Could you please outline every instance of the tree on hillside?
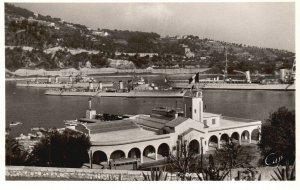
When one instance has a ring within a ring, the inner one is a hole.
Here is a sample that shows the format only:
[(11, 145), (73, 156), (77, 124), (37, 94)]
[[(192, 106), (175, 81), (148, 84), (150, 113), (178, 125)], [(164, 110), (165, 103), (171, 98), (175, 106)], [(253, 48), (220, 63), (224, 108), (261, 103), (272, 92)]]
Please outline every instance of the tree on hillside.
[(283, 162), (288, 161), (286, 162), (293, 163), (295, 159), (295, 110), (291, 111), (284, 107), (280, 107), (278, 110), (271, 114), (266, 123), (262, 127), (261, 136), (261, 140), (259, 146), (261, 150), (263, 155), (266, 156), (271, 153), (275, 153), (283, 156)]
[(85, 163), (89, 162), (89, 158), (88, 151), (91, 145), (90, 138), (86, 135), (81, 133), (69, 131), (60, 132), (56, 130), (45, 133), (45, 137), (41, 139), (41, 141), (35, 145), (32, 152), (30, 156), (30, 164), (38, 166), (60, 167), (64, 167), (79, 168)]

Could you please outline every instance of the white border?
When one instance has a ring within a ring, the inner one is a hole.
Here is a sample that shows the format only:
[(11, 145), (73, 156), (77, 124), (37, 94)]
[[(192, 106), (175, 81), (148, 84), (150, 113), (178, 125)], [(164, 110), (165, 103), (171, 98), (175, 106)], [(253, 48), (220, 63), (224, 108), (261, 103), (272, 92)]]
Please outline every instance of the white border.
[[(28, 181), (24, 182), (16, 181), (5, 181), (4, 150), (5, 139), (4, 141), (5, 128), (4, 124), (5, 118), (5, 73), (4, 66), (5, 68), (4, 39), (4, 3), (0, 3), (1, 11), (1, 38), (0, 36), (2, 50), (1, 53), (1, 58), (2, 68), (0, 69), (1, 83), (0, 81), (1, 95), (2, 106), (0, 107), (1, 112), (0, 116), (1, 122), (1, 134), (0, 138), (1, 142), (0, 151), (0, 160), (1, 166), (0, 171), (1, 189), (44, 189), (49, 189), (53, 190), (54, 188), (65, 189), (106, 189), (110, 190), (115, 189), (147, 189), (151, 190), (156, 189), (198, 189), (229, 189), (233, 190), (240, 189), (246, 190), (261, 189), (296, 189), (300, 176), (299, 164), (296, 164), (296, 182), (268, 182), (270, 181), (262, 182), (201, 182), (197, 181), (193, 182), (126, 182), (123, 181), (119, 182), (102, 182), (98, 181), (94, 182), (76, 181), (78, 182), (62, 181), (57, 182), (51, 181), (52, 182), (39, 181)], [(233, 0), (229, 1), (219, 0), (208, 1), (200, 0), (190, 0), (186, 1), (178, 0), (173, 0), (157, 1), (152, 2), (295, 2), (292, 0), (271, 0), (259, 1)], [(61, 1), (29, 0), (16, 1), (10, 0), (5, 0), (5, 2), (30, 2), (34, 3), (59, 2), (66, 2), (64, 3), (77, 2), (86, 3), (86, 1), (78, 0), (67, 1), (65, 0)], [(134, 2), (149, 2), (151, 1), (131, 0), (116, 0), (104, 1), (90, 0), (87, 2), (113, 2), (117, 3)], [(297, 23), (299, 16), (299, 3), (296, 1), (296, 30), (295, 34), (297, 43), (298, 41), (299, 27)], [(299, 104), (298, 97), (296, 100), (296, 118), (300, 118), (298, 112)], [(297, 163), (299, 163), (299, 151), (297, 147), (296, 155)], [(299, 54), (299, 46), (296, 42), (296, 56)], [(297, 137), (299, 137), (299, 129), (297, 129), (298, 119), (296, 121), (296, 127)], [(300, 79), (298, 70), (296, 78)], [(296, 89), (300, 86), (297, 81), (296, 85)], [(298, 146), (300, 141), (296, 139)], [(296, 90), (296, 97), (299, 95)]]

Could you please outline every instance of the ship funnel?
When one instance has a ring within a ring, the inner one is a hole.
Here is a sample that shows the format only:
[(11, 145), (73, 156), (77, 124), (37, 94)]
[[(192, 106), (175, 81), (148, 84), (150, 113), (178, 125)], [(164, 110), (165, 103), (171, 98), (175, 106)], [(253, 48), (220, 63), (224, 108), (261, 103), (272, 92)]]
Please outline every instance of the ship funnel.
[(280, 78), (281, 82), (285, 82), (285, 69), (280, 69)]
[(119, 81), (119, 89), (122, 90), (124, 89), (124, 86), (123, 81)]
[(251, 83), (250, 72), (251, 71), (246, 71), (245, 74), (246, 75), (246, 79), (247, 83)]
[(89, 90), (92, 91), (93, 91), (93, 82), (91, 81), (89, 81)]
[(99, 90), (102, 91), (103, 87), (102, 81), (99, 81)]
[(178, 114), (177, 111), (174, 115), (175, 118), (178, 118)]
[(92, 106), (92, 102), (91, 99), (92, 101), (91, 96), (88, 101), (89, 103), (89, 109), (90, 111)]

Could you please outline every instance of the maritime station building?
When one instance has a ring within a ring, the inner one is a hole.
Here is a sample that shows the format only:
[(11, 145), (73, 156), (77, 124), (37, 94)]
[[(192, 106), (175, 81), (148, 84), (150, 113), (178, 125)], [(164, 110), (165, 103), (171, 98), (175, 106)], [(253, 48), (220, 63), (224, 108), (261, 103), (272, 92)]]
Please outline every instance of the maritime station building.
[[(170, 154), (176, 155), (179, 151), (182, 144), (186, 144), (190, 150), (200, 153), (202, 148), (204, 153), (215, 148), (220, 148), (222, 144), (230, 138), (240, 144), (257, 142), (259, 139), (262, 121), (222, 116), (221, 114), (208, 113), (203, 111), (202, 92), (196, 92), (188, 91), (183, 98), (184, 107), (182, 113), (171, 112), (161, 109), (149, 115), (145, 115), (139, 114), (122, 120), (110, 121), (99, 121), (95, 120), (96, 111), (91, 109), (91, 100), (90, 103), (90, 109), (86, 111), (86, 123), (82, 122), (70, 127), (74, 130), (89, 134), (92, 144), (91, 149), (91, 159), (93, 164), (105, 164), (112, 160), (132, 159), (136, 159), (141, 163), (151, 162), (162, 159)], [(159, 111), (163, 112), (168, 114), (159, 114)]]

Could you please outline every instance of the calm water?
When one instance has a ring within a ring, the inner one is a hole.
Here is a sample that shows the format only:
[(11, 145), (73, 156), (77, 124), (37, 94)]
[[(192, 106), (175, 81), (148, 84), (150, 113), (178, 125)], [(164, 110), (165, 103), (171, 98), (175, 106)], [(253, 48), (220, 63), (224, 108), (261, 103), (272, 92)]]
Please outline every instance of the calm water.
[[(63, 127), (63, 120), (75, 119), (85, 116), (85, 111), (88, 107), (88, 97), (76, 97), (44, 96), (45, 89), (20, 87), (16, 87), (15, 82), (6, 82), (6, 125), (12, 121), (20, 121), (24, 124), (22, 126), (13, 128), (12, 135), (18, 135), (21, 133), (28, 133), (32, 127), (43, 127), (47, 128), (52, 127)], [(290, 109), (295, 109), (295, 92), (273, 91), (240, 91), (218, 90), (206, 90), (204, 93), (204, 102), (207, 112), (220, 113), (224, 115), (229, 116), (264, 120), (268, 118), (269, 114), (282, 106), (286, 106)], [(153, 107), (162, 106), (170, 106), (168, 107), (182, 106), (182, 98), (114, 98), (104, 97), (100, 98), (96, 97), (92, 101), (93, 108), (97, 110), (97, 113), (126, 114), (136, 114), (140, 113), (149, 114)], [(156, 82), (164, 81), (162, 76), (147, 76), (145, 81)], [(117, 81), (121, 78), (106, 78), (106, 80), (113, 80)], [(99, 77), (94, 77), (98, 79)]]

